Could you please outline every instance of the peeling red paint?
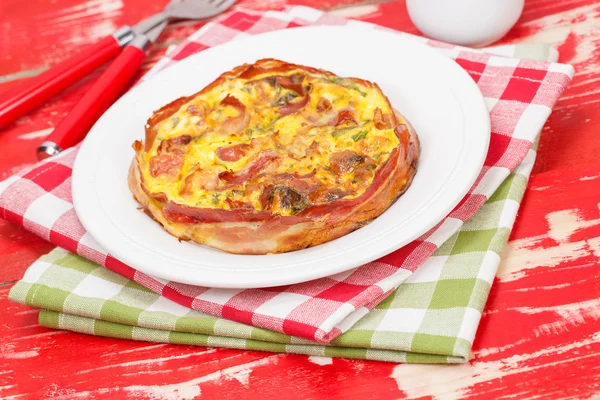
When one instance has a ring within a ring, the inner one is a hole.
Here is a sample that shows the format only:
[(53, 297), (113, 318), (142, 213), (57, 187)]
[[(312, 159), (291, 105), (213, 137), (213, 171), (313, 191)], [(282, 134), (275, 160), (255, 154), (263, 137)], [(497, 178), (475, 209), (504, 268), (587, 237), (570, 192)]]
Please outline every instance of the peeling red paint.
[[(502, 42), (507, 43), (547, 39), (559, 47), (562, 61), (575, 63), (576, 75), (542, 132), (537, 162), (497, 278), (494, 282), (473, 348), (475, 360), (463, 366), (407, 366), (409, 379), (397, 377), (394, 364), (333, 359), (332, 364), (318, 365), (303, 356), (155, 344), (108, 339), (46, 329), (37, 325), (37, 312), (7, 300), (9, 286), (0, 286), (0, 397), (22, 394), (29, 397), (75, 394), (107, 398), (156, 395), (213, 398), (261, 398), (278, 396), (293, 399), (393, 399), (406, 397), (495, 398), (510, 397), (587, 398), (600, 392), (600, 320), (597, 302), (600, 295), (600, 151), (600, 77), (600, 30), (591, 28), (600, 20), (600, 4), (592, 0), (528, 0), (521, 20)], [(0, 41), (0, 54), (11, 56), (0, 64), (0, 76), (39, 69), (67, 57), (107, 28), (134, 22), (160, 9), (167, 0), (110, 0), (103, 13), (98, 11), (100, 0), (51, 2), (35, 0), (25, 9), (18, 0), (7, 0), (2, 3), (4, 36), (9, 29), (11, 41)], [(22, 165), (35, 162), (34, 151), (44, 135), (24, 135), (54, 127), (89, 87), (94, 75), (0, 133), (0, 180)], [(0, 220), (0, 282), (15, 281), (32, 261), (51, 247), (35, 236)], [(392, 1), (369, 10), (364, 20), (410, 32), (416, 32), (406, 13), (405, 1)], [(200, 27), (202, 23), (178, 23), (165, 31), (147, 59), (147, 67), (160, 58), (168, 45), (178, 42)], [(293, 0), (294, 4), (300, 3), (321, 8), (346, 7), (359, 2), (355, 0)], [(246, 0), (239, 3), (262, 8), (280, 7), (284, 0)], [(186, 382), (201, 378), (202, 382), (185, 392)], [(11, 80), (0, 85), (0, 92), (19, 83)], [(177, 385), (172, 388), (151, 388), (157, 385)], [(90, 9), (72, 8), (85, 3)]]

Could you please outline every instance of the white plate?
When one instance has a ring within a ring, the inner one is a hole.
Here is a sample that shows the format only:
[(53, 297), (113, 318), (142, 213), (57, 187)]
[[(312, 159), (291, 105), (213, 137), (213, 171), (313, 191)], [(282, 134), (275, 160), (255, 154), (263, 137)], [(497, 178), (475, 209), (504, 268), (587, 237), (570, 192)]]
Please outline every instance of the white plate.
[[(266, 287), (301, 282), (345, 271), (389, 253), (414, 240), (434, 226), (456, 206), (474, 182), (482, 166), (488, 148), (490, 123), (482, 95), (473, 81), (456, 63), (430, 48), (390, 32), (352, 27), (303, 27), (267, 33), (235, 41), (203, 51), (165, 70), (127, 93), (102, 116), (89, 133), (78, 154), (73, 173), (73, 198), (77, 214), (86, 229), (104, 249), (133, 268), (156, 277), (196, 285), (230, 288)], [(134, 154), (131, 145), (134, 140), (143, 138), (145, 122), (152, 112), (175, 98), (195, 93), (216, 78), (219, 74), (240, 64), (268, 57), (326, 69), (339, 75), (364, 78), (378, 83), (391, 102), (414, 126), (420, 138), (422, 150), (418, 171), (410, 189), (385, 213), (368, 225), (337, 240), (311, 248), (283, 254), (258, 256), (233, 255), (204, 246), (178, 241), (139, 210), (127, 186), (127, 171)]]

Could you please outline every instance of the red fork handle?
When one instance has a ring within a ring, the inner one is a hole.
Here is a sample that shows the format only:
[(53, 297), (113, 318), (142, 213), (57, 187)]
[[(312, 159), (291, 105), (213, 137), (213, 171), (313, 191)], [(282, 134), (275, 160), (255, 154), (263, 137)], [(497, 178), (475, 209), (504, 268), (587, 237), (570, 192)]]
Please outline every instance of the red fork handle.
[(75, 56), (58, 64), (50, 69), (19, 86), (0, 95), (0, 129), (32, 110), (84, 77), (118, 55), (124, 45), (133, 39), (134, 34), (130, 27), (123, 27), (110, 36), (106, 37)]
[(75, 145), (85, 138), (88, 132), (97, 120), (109, 107), (117, 99), (141, 65), (145, 56), (145, 49), (149, 43), (145, 36), (138, 36), (130, 45), (126, 46), (122, 52), (101, 75), (92, 87), (38, 148), (38, 158), (43, 159)]

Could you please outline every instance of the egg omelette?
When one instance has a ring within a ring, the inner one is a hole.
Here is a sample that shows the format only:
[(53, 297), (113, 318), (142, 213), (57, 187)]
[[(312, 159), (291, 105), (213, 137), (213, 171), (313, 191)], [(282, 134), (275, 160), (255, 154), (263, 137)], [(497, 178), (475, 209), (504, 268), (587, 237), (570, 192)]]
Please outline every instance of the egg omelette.
[(329, 72), (272, 59), (264, 59), (252, 64), (245, 64), (225, 73), (198, 93), (178, 99), (155, 112), (147, 123), (145, 141), (133, 143), (136, 153), (129, 176), (130, 188), (147, 213), (176, 237), (236, 253), (261, 254), (295, 250), (332, 240), (364, 225), (387, 209), (399, 195), (407, 189), (415, 173), (419, 151), (418, 139), (409, 123), (396, 111), (376, 84), (358, 78), (343, 78)]

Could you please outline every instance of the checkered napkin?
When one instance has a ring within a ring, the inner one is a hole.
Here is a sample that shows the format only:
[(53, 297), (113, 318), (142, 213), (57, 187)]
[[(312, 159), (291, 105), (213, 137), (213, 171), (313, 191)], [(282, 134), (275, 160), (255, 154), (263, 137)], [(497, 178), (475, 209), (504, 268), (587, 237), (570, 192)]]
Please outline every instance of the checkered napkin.
[[(109, 323), (112, 328), (93, 332), (117, 337), (127, 329), (154, 329), (170, 333), (170, 342), (189, 334), (216, 336), (235, 347), (234, 338), (248, 345), (256, 331), (287, 344), (296, 339), (289, 335), (322, 343), (309, 345), (316, 349), (328, 348), (323, 343), (360, 348), (362, 353), (373, 353), (377, 350), (448, 355), (463, 361), (467, 356), (499, 259), (498, 254), (508, 237), (535, 155), (531, 147), (556, 101), (572, 77), (573, 71), (570, 66), (493, 55), (406, 35), (439, 49), (454, 59), (470, 73), (484, 95), (490, 112), (492, 127), (490, 150), (483, 169), (471, 191), (448, 217), (416, 241), (381, 259), (345, 273), (296, 285), (265, 289), (229, 290), (199, 287), (164, 281), (138, 272), (120, 262), (100, 248), (80, 224), (72, 207), (70, 187), (71, 168), (77, 149), (71, 149), (0, 183), (0, 216), (36, 233), (59, 246), (105, 267), (128, 279), (125, 284), (117, 283), (101, 295), (93, 288), (100, 281), (114, 282), (97, 276), (110, 273), (101, 268), (89, 273), (80, 281), (61, 277), (58, 266), (45, 260), (35, 264), (10, 294), (14, 300), (68, 314), (69, 325), (48, 310), (41, 316), (54, 316), (41, 322), (77, 331), (86, 318), (92, 318), (94, 327)], [(360, 25), (380, 29), (372, 25), (348, 20), (305, 7), (289, 7), (285, 11), (264, 13), (238, 9), (203, 27), (160, 62), (150, 74), (203, 49), (240, 37), (282, 28), (315, 24)], [(187, 316), (162, 307), (175, 307), (176, 302), (196, 318), (213, 318), (213, 325), (190, 324)], [(153, 312), (171, 314), (178, 322), (156, 326), (144, 325), (155, 320)], [(86, 314), (84, 297), (89, 293), (102, 302)], [(153, 292), (151, 305), (126, 294), (131, 286), (137, 295)], [(139, 317), (131, 319), (120, 313), (119, 304), (139, 310)], [(40, 288), (58, 289), (59, 297), (40, 295)], [(367, 354), (363, 358), (400, 359)], [(218, 317), (201, 316), (188, 308)], [(53, 317), (64, 323), (50, 324)], [(347, 351), (344, 356), (359, 356)], [(497, 50), (504, 54), (510, 49)]]

